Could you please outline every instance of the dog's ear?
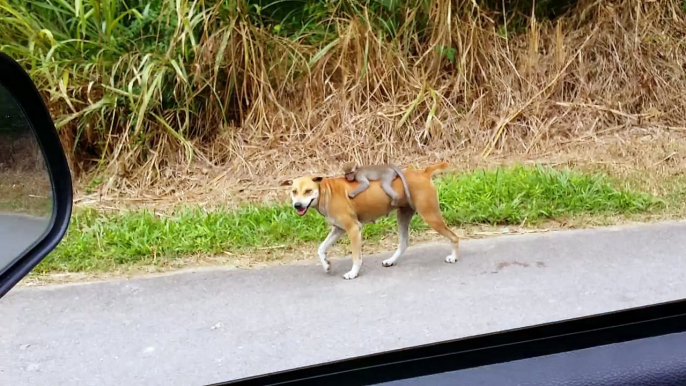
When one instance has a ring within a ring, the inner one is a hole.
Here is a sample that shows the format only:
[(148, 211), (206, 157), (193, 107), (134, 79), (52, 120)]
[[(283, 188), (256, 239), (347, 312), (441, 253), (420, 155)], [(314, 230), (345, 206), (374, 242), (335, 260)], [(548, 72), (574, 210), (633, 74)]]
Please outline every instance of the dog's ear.
[(313, 177), (312, 180), (313, 182), (320, 183), (323, 179), (323, 177), (319, 176), (315, 177)]
[(285, 180), (280, 183), (280, 186), (288, 186), (292, 185), (293, 181), (290, 179), (286, 180)]

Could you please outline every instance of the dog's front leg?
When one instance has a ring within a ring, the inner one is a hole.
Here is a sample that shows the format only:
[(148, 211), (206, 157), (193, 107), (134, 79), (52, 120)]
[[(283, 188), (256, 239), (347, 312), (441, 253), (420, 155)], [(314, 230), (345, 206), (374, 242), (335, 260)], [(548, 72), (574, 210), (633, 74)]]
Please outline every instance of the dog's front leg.
[(361, 248), (361, 228), (360, 224), (356, 223), (355, 224), (351, 224), (346, 227), (346, 231), (351, 243), (351, 248), (353, 264), (351, 270), (342, 277), (348, 280), (356, 278), (359, 274), (362, 265)]
[(327, 250), (344, 234), (345, 230), (336, 226), (332, 226), (330, 233), (328, 235), (318, 248), (318, 255), (322, 265), (326, 273), (330, 272), (331, 265), (326, 256)]

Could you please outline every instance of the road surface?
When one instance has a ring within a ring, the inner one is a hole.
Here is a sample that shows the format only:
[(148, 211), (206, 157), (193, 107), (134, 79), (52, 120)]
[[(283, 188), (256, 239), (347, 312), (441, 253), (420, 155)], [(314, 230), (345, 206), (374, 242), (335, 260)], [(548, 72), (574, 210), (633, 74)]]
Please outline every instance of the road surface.
[(0, 213), (0, 273), (11, 263), (40, 238), (47, 229), (50, 224), (50, 217), (39, 217), (20, 214), (12, 214)]
[(334, 275), (326, 276), (317, 264), (314, 249), (311, 264), (248, 270), (215, 270), (100, 283), (13, 289), (0, 303), (0, 385), (198, 385), (421, 344), (679, 299), (686, 297), (686, 223), (665, 223), (656, 225), (528, 235), (463, 241), (460, 262), (450, 265), (442, 262), (450, 247), (440, 244), (412, 247), (395, 267), (383, 268), (380, 261), (390, 254), (367, 257), (360, 277), (348, 282), (340, 276), (350, 268), (350, 259), (333, 261)]

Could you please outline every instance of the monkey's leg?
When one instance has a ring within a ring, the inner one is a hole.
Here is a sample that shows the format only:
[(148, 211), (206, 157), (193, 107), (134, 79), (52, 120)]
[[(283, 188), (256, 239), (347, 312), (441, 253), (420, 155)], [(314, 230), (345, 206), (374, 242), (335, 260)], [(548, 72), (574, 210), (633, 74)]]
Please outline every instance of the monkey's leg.
[(359, 178), (358, 182), (359, 184), (357, 188), (350, 193), (349, 192), (349, 197), (352, 198), (359, 194), (365, 190), (369, 187), (369, 182), (367, 178), (361, 177), (363, 178)]
[(391, 185), (392, 181), (393, 180), (388, 180), (382, 179), (381, 182), (381, 186), (384, 191), (387, 195), (391, 197), (392, 200), (391, 203), (392, 206), (397, 206), (399, 195), (393, 189)]

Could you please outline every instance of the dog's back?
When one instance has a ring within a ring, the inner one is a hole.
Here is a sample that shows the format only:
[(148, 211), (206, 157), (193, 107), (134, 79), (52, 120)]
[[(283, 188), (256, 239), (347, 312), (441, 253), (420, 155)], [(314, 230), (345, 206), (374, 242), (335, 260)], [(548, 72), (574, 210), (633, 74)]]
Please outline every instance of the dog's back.
[[(391, 205), (391, 199), (383, 190), (379, 181), (371, 181), (368, 189), (353, 199), (347, 197), (348, 193), (356, 188), (359, 183), (347, 181), (343, 176), (339, 178), (326, 178), (320, 184), (320, 191), (329, 205), (340, 206), (351, 204), (353, 209), (361, 222), (369, 222), (386, 215), (394, 209)], [(444, 163), (429, 166), (423, 170), (403, 170), (413, 201), (431, 199), (436, 200), (436, 190), (431, 178), (435, 172), (446, 169), (449, 165)], [(408, 207), (409, 205), (401, 179), (396, 177), (392, 184), (392, 189), (398, 193), (398, 207)]]

